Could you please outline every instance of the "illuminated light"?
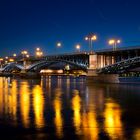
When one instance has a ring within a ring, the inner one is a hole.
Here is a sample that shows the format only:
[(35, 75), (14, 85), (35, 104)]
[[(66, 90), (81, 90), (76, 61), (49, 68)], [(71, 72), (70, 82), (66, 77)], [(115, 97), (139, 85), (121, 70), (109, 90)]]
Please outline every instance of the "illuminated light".
[(49, 69), (44, 72), (48, 73), (52, 73), (54, 71)]
[(70, 70), (70, 66), (68, 65), (66, 65), (65, 68), (66, 70)]
[(140, 128), (137, 128), (134, 132), (134, 138), (135, 140), (139, 140), (140, 136)]
[(29, 52), (25, 51), (22, 51), (22, 54), (27, 54)]
[(20, 101), (21, 115), (23, 124), (25, 128), (28, 128), (29, 126), (29, 118), (30, 104), (30, 93), (28, 87), (29, 87), (28, 82), (23, 82), (25, 83), (21, 86), (20, 91)]
[(7, 55), (5, 58), (6, 59), (8, 59)]
[(36, 85), (33, 90), (33, 106), (35, 117), (35, 124), (37, 128), (41, 128), (45, 125), (44, 118), (44, 113), (43, 115), (44, 109), (44, 102), (42, 90), (40, 86), (38, 85)]
[(85, 37), (86, 42), (89, 38), (87, 37)]
[(111, 40), (110, 39), (108, 43), (110, 44), (108, 45), (111, 45), (115, 43), (115, 40), (112, 39)]
[(91, 37), (91, 40), (97, 40), (97, 36), (95, 35)]
[(9, 61), (10, 62), (14, 62), (14, 59), (10, 58)]
[[(10, 114), (10, 118), (11, 117), (13, 122), (15, 123), (17, 120), (16, 121), (17, 117), (17, 93), (16, 89), (17, 91), (17, 86), (15, 81), (12, 81), (12, 88), (11, 86), (9, 91), (8, 82), (3, 79), (0, 79), (0, 88), (2, 88), (6, 87), (6, 88), (3, 93), (3, 90), (0, 90), (0, 114)], [(10, 93), (10, 97), (9, 95)]]
[(73, 118), (73, 122), (76, 129), (76, 132), (78, 135), (81, 134), (81, 126), (80, 128), (81, 124), (81, 112), (80, 114), (81, 106), (81, 99), (79, 95), (79, 91), (78, 90), (74, 90), (74, 94), (75, 94), (73, 98), (72, 99), (72, 108), (74, 113)]
[(63, 70), (57, 70), (57, 73), (63, 73)]
[(63, 136), (63, 130), (62, 132), (63, 128), (63, 121), (61, 112), (62, 108), (62, 101), (60, 97), (62, 93), (63, 92), (59, 89), (56, 89), (55, 92), (54, 106), (55, 114), (54, 122), (56, 127), (56, 133), (59, 138), (62, 138)]
[(27, 55), (25, 56), (28, 58), (31, 56)]
[(117, 40), (117, 43), (121, 43), (121, 40)]
[(63, 45), (59, 42), (58, 41), (57, 46), (58, 48), (62, 46)]
[(112, 101), (109, 101), (109, 103), (106, 103), (106, 106), (104, 114), (105, 120), (105, 125), (104, 123), (105, 127), (104, 125), (106, 131), (111, 138), (111, 139), (115, 139), (115, 138), (119, 139), (123, 139), (123, 133), (124, 131), (122, 130), (123, 128), (121, 120), (121, 113), (120, 106), (116, 103)]
[(80, 47), (79, 43), (77, 46), (76, 44), (76, 49), (79, 50), (80, 50), (81, 45)]
[(36, 51), (40, 51), (40, 48), (36, 48)]
[[(92, 112), (94, 111), (89, 107), (87, 112), (85, 112), (82, 116), (82, 124), (83, 132), (87, 139), (89, 136), (89, 139), (93, 140), (97, 140), (98, 138), (98, 132), (99, 134), (98, 126), (96, 118), (96, 114)], [(93, 132), (94, 130), (94, 134)]]
[(0, 61), (3, 61), (5, 59), (1, 58), (0, 57)]
[(13, 56), (16, 57), (17, 56), (14, 52)]
[(40, 55), (40, 52), (36, 52), (36, 55)]

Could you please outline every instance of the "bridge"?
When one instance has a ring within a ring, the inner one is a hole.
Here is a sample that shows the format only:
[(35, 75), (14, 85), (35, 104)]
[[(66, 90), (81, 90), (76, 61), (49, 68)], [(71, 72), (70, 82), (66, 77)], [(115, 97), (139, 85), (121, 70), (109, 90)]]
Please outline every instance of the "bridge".
[(69, 70), (82, 70), (87, 73), (88, 76), (93, 76), (99, 74), (117, 74), (135, 71), (139, 72), (140, 68), (140, 46), (133, 46), (125, 48), (120, 48), (114, 51), (111, 49), (101, 50), (97, 50), (94, 52), (87, 52), (71, 53), (55, 55), (50, 55), (39, 58), (34, 57), (26, 58), (17, 57), (15, 62), (11, 62), (6, 64), (0, 69), (1, 73), (11, 73), (15, 71), (28, 73), (29, 72), (39, 73), (42, 69), (51, 69), (60, 70), (58, 69), (66, 70), (66, 66), (69, 66)]

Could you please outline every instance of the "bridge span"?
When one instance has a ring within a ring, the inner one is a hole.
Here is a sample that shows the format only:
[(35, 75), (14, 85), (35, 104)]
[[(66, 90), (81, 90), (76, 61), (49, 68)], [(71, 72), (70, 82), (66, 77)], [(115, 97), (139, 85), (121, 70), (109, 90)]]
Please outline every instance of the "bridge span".
[(39, 58), (34, 57), (26, 58), (22, 58), (18, 59), (18, 56), (15, 62), (8, 63), (5, 65), (0, 69), (1, 73), (7, 73), (7, 72), (11, 73), (15, 71), (22, 72), (33, 72), (38, 73), (43, 69), (60, 69), (65, 70), (67, 65), (69, 65), (69, 70), (82, 70), (87, 73), (87, 76), (95, 76), (101, 74), (116, 74), (125, 73), (129, 71), (134, 70), (139, 72), (140, 62), (140, 46), (132, 46), (134, 47), (120, 48), (114, 51), (111, 49), (102, 50), (98, 50), (93, 52), (85, 52), (64, 54), (50, 55)]

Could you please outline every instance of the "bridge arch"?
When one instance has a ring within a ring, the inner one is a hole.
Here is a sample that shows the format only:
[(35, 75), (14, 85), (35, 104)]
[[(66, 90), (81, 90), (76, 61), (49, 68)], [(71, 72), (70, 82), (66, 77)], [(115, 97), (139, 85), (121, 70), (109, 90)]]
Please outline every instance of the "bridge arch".
[(34, 64), (27, 68), (27, 71), (38, 71), (38, 73), (41, 69), (46, 68), (48, 68), (53, 65), (60, 63), (64, 63), (65, 65), (68, 64), (73, 67), (78, 68), (76, 69), (81, 69), (85, 71), (86, 71), (87, 67), (87, 65), (81, 63), (77, 63), (70, 61), (59, 59), (55, 59), (57, 60), (53, 60), (47, 61), (48, 60), (38, 62)]
[(2, 68), (1, 70), (2, 72), (15, 70), (19, 70), (20, 71), (24, 69), (25, 68), (21, 65), (13, 62), (11, 63), (9, 63)]

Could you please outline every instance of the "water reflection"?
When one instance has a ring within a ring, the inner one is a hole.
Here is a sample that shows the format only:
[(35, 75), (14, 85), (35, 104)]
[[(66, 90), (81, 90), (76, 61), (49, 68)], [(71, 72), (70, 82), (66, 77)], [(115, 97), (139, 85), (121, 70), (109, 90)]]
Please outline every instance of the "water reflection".
[(11, 87), (13, 88), (9, 87), (7, 78), (2, 78), (4, 79), (0, 79), (0, 114), (6, 115), (5, 114), (9, 116), (9, 118), (10, 118), (14, 121), (16, 121), (17, 117), (16, 119), (17, 115), (16, 117), (17, 111), (17, 82), (14, 80), (12, 83), (13, 86)]
[(56, 129), (56, 135), (61, 138), (62, 136), (63, 138), (63, 125), (62, 112), (61, 114), (62, 108), (62, 104), (61, 95), (62, 93), (61, 88), (60, 90), (59, 88), (55, 90), (55, 97), (53, 103), (54, 101), (54, 107), (55, 115), (54, 122)]
[(105, 124), (105, 130), (111, 138), (112, 139), (123, 139), (123, 127), (121, 119), (121, 110), (120, 106), (111, 99), (109, 99), (107, 103), (105, 105), (105, 109), (104, 113), (105, 119), (104, 126)]
[[(12, 86), (9, 87), (7, 78), (0, 78), (0, 126), (5, 125), (5, 126), (10, 125), (12, 129), (17, 129), (21, 127), (26, 130), (31, 129), (33, 133), (36, 133), (38, 137), (38, 132), (42, 132), (46, 137), (52, 135), (54, 139), (65, 139), (67, 138), (72, 139), (93, 140), (104, 139), (106, 135), (107, 139), (134, 139), (138, 140), (140, 136), (140, 125), (139, 121), (140, 111), (139, 112), (140, 105), (139, 86), (106, 85), (100, 85), (88, 84), (82, 79), (66, 77), (56, 77), (54, 78), (50, 77), (46, 77), (40, 80), (42, 81), (33, 80), (11, 79)], [(10, 132), (10, 127), (6, 132)], [(0, 130), (5, 130), (0, 127)]]
[(45, 125), (44, 122), (45, 124), (44, 119), (44, 100), (42, 90), (40, 86), (39, 85), (35, 85), (32, 92), (33, 100), (33, 106), (35, 118), (35, 124), (36, 128), (41, 128)]
[(79, 95), (79, 91), (78, 90), (74, 90), (73, 92), (74, 96), (72, 99), (72, 108), (74, 112), (73, 115), (73, 122), (76, 129), (76, 134), (81, 134), (81, 111), (80, 113), (81, 109), (81, 100)]
[(21, 109), (20, 108), (22, 120), (24, 127), (29, 127), (29, 118), (30, 104), (30, 97), (29, 86), (27, 81), (26, 81), (24, 82), (23, 82), (21, 87), (20, 88), (20, 92), (19, 90), (20, 94), (20, 107)]

